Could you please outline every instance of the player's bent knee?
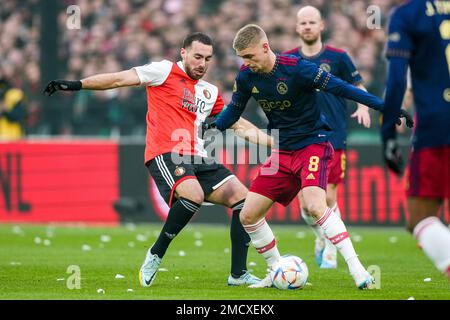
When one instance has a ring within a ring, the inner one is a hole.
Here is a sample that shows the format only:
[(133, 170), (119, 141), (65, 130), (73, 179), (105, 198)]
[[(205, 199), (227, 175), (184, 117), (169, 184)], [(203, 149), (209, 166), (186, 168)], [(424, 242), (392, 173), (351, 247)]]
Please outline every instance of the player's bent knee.
[(188, 194), (181, 195), (180, 197), (187, 199), (191, 201), (200, 205), (204, 202), (204, 193), (201, 191), (195, 191), (197, 192), (192, 192)]
[(241, 211), (240, 214), (240, 219), (241, 223), (243, 226), (255, 224), (257, 219), (257, 217), (255, 217), (248, 212), (249, 211)]
[(318, 217), (319, 219), (325, 210), (324, 206), (313, 202), (309, 202), (311, 203), (305, 203), (304, 207), (307, 214), (318, 219)]

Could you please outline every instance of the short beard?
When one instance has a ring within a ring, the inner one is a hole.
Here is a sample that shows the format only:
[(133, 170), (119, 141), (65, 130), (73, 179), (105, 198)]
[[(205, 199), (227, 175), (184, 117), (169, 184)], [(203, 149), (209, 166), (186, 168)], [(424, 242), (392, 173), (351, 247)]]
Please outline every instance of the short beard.
[(186, 66), (185, 65), (186, 74), (191, 78), (194, 80), (200, 80), (203, 76), (204, 75), (200, 76), (195, 76), (192, 71), (191, 69), (190, 69)]
[(319, 38), (318, 36), (317, 38), (309, 40), (303, 39), (302, 40), (303, 42), (309, 46), (310, 46), (318, 42)]

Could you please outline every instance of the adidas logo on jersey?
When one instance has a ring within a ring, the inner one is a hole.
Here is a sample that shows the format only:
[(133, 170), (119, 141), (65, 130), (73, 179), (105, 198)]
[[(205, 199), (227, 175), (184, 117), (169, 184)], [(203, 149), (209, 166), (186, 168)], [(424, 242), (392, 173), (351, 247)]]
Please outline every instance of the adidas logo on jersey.
[(306, 180), (315, 180), (315, 178), (313, 174), (311, 173), (307, 176)]
[(254, 86), (252, 90), (252, 93), (255, 94), (259, 94), (259, 90)]

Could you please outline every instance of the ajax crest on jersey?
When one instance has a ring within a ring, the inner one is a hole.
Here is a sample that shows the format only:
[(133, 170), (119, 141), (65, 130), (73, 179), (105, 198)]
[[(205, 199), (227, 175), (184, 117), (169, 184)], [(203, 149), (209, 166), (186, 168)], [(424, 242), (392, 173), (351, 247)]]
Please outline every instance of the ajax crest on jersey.
[(307, 267), (304, 261), (300, 258), (296, 256), (290, 255), (283, 255), (270, 269), (270, 276), (273, 284), (275, 288), (282, 289), (299, 289), (303, 288), (306, 284), (308, 279), (309, 272)]
[(288, 86), (283, 82), (279, 82), (277, 86), (277, 90), (281, 95), (285, 95), (288, 91)]

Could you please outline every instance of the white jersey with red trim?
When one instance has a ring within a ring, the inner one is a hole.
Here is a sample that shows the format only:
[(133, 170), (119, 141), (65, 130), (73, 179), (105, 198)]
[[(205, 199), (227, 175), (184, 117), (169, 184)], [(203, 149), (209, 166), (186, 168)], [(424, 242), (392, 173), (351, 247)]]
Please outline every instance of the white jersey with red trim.
[(208, 117), (216, 115), (222, 111), (224, 104), (217, 87), (203, 80), (194, 80), (187, 75), (181, 61), (174, 63), (167, 60), (163, 60), (134, 68), (138, 75), (142, 85), (147, 85), (147, 96), (148, 110), (146, 119), (147, 123), (145, 158), (145, 163), (163, 153), (172, 152), (187, 155), (207, 156), (204, 146), (204, 140), (199, 137), (202, 122)]

